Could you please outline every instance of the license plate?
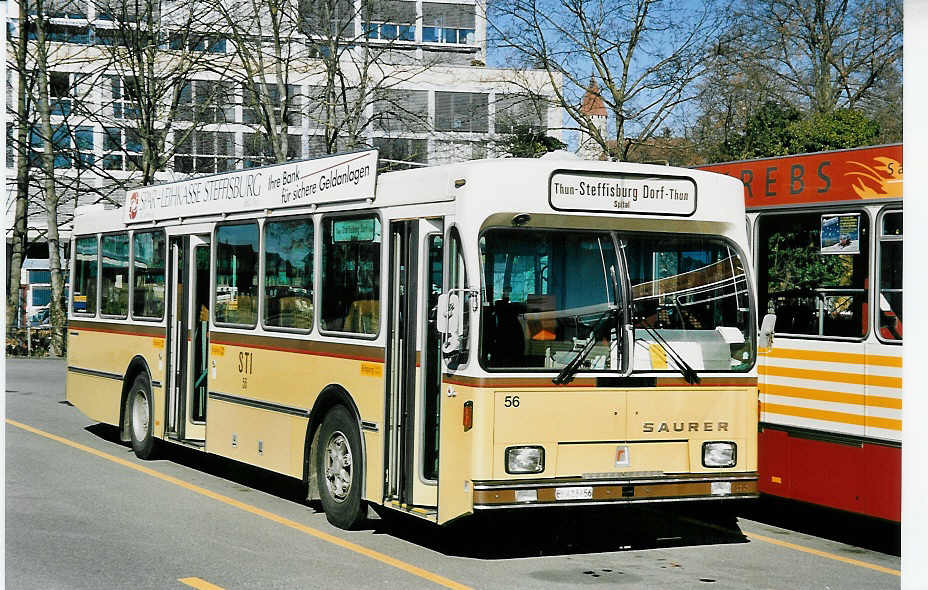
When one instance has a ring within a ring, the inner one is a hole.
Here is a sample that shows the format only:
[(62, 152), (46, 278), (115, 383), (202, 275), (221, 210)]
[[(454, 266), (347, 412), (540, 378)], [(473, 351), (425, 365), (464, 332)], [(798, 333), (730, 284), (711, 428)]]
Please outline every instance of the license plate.
[(592, 486), (584, 486), (582, 487), (563, 487), (555, 488), (555, 496), (556, 500), (587, 500), (593, 498)]

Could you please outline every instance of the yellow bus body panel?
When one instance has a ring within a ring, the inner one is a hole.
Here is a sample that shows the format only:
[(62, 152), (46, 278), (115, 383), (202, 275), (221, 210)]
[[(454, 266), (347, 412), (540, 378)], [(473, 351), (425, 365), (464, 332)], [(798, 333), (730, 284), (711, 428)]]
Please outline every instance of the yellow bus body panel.
[[(68, 330), (66, 398), (70, 403), (91, 419), (115, 426), (119, 426), (121, 397), (123, 385), (122, 378), (125, 374), (133, 357), (140, 355), (146, 360), (154, 382), (164, 383), (163, 360), (159, 360), (159, 352), (163, 357), (164, 337), (129, 333), (136, 327), (124, 324), (102, 323), (94, 324), (72, 320)], [(153, 386), (152, 391), (154, 406), (154, 437), (163, 438), (164, 394), (163, 387)], [(109, 378), (80, 371), (92, 371), (109, 374)]]
[[(660, 387), (628, 389), (598, 387), (534, 388), (489, 388), (469, 387), (445, 382), (441, 388), (444, 393), (450, 387), (455, 396), (443, 398), (442, 407), (439, 524), (474, 511), (473, 483), (564, 478), (601, 478), (631, 476), (644, 472), (673, 475), (705, 475), (749, 474), (757, 471), (757, 387), (751, 386)], [(518, 445), (543, 446), (545, 453), (544, 471), (531, 474), (506, 473), (505, 448)], [(710, 441), (731, 441), (737, 444), (736, 464), (730, 468), (710, 468), (702, 465), (702, 443)], [(473, 428), (466, 432), (462, 425), (463, 408), (466, 401), (473, 401)]]

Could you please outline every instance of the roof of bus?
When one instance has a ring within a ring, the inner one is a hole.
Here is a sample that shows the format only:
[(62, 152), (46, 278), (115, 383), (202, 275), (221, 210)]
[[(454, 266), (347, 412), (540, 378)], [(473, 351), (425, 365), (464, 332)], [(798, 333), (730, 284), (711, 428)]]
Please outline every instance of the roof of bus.
[[(496, 212), (598, 216), (609, 215), (625, 217), (663, 219), (678, 218), (696, 221), (718, 221), (743, 223), (743, 205), (740, 182), (732, 178), (704, 171), (656, 165), (571, 159), (535, 159), (508, 158), (477, 160), (442, 166), (380, 174), (375, 204), (382, 207), (415, 203), (455, 200), (458, 216), (469, 212), (487, 217)], [(669, 189), (682, 190), (692, 186), (694, 199), (685, 206), (675, 203)], [(556, 195), (555, 184), (568, 185), (575, 179), (577, 192), (571, 196)], [(613, 207), (619, 196), (613, 193), (621, 186), (628, 190), (626, 207)], [(579, 194), (579, 182), (586, 182), (586, 188), (606, 194)], [(659, 194), (649, 200), (642, 193), (646, 185)]]

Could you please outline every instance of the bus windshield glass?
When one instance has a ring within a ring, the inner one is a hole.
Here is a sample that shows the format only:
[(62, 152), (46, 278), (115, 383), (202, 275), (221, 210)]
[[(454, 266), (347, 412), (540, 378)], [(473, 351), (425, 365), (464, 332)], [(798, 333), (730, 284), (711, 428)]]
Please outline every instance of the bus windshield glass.
[[(680, 368), (673, 357), (677, 355), (696, 371), (747, 371), (753, 364), (753, 335), (751, 329), (750, 301), (744, 261), (736, 250), (719, 238), (670, 235), (623, 236), (624, 250), (632, 293), (631, 317), (635, 329), (634, 371), (676, 371)], [(654, 337), (653, 332), (657, 333), (667, 344)]]
[(480, 241), (483, 289), (480, 363), (487, 369), (562, 369), (586, 344), (593, 330), (597, 328), (597, 341), (584, 360), (580, 370), (620, 370), (616, 332), (601, 325), (604, 315), (615, 317), (616, 298), (614, 284), (621, 275), (613, 240), (609, 233), (506, 228), (486, 230)]

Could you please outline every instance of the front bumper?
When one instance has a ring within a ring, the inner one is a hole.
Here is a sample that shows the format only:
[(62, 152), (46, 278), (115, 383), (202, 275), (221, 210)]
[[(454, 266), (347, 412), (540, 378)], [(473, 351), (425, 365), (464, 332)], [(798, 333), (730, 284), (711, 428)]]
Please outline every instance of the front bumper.
[(552, 480), (482, 481), (474, 482), (474, 510), (545, 506), (572, 506), (687, 501), (750, 499), (758, 497), (757, 472), (746, 473), (662, 475), (645, 477), (594, 479), (573, 478)]

